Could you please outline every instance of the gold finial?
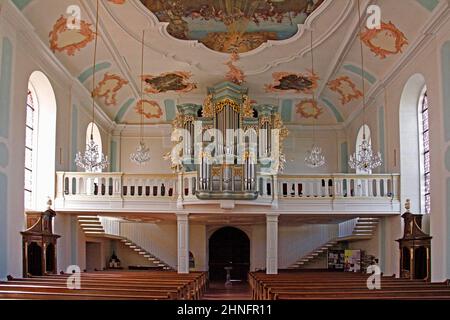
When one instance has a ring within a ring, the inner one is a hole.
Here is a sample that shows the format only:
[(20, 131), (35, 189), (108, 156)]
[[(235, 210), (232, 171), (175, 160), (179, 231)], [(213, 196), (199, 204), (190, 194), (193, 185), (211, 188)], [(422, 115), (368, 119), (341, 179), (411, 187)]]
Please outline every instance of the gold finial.
[(406, 199), (405, 208), (408, 213), (411, 207), (410, 200), (410, 199)]

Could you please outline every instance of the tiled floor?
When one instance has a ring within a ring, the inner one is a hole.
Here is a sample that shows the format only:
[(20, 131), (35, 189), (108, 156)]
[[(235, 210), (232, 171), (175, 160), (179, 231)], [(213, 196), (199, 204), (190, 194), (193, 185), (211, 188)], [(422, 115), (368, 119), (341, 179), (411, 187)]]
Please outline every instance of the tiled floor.
[(251, 293), (250, 288), (247, 282), (234, 282), (231, 286), (227, 286), (222, 282), (213, 282), (209, 284), (209, 288), (206, 291), (202, 299), (205, 300), (251, 300)]

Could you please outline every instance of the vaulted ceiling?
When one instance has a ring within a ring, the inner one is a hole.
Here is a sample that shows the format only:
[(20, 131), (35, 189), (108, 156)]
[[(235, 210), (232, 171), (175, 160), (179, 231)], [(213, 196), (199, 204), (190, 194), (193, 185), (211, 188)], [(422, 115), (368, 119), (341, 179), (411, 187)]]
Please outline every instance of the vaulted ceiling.
[[(313, 124), (333, 125), (343, 123), (362, 108), (362, 95), (360, 39), (363, 43), (365, 66), (365, 87), (369, 93), (389, 72), (415, 44), (439, 6), (439, 0), (361, 0), (363, 11), (370, 3), (381, 7), (382, 29), (365, 29), (359, 34), (357, 0), (272, 0), (257, 9), (240, 42), (238, 59), (232, 59), (230, 52), (230, 40), (226, 36), (220, 8), (222, 0), (100, 0), (99, 43), (96, 66), (96, 101), (115, 123), (139, 123), (140, 112), (144, 113), (146, 123), (169, 123), (175, 116), (176, 105), (184, 103), (203, 103), (207, 88), (226, 79), (228, 75), (243, 75), (243, 85), (249, 88), (250, 97), (257, 103), (269, 103), (279, 105), (283, 120), (289, 124)], [(37, 34), (69, 71), (75, 77), (90, 91), (93, 86), (92, 72), (95, 32), (95, 0), (12, 0), (35, 28)], [(76, 4), (81, 10), (81, 22), (78, 29), (68, 29), (68, 8)], [(145, 29), (144, 71), (141, 75), (141, 39)], [(140, 103), (140, 76), (146, 81), (144, 103)], [(311, 29), (313, 34), (314, 74), (311, 69)], [(317, 95), (318, 105), (312, 105), (310, 100), (312, 91)]]

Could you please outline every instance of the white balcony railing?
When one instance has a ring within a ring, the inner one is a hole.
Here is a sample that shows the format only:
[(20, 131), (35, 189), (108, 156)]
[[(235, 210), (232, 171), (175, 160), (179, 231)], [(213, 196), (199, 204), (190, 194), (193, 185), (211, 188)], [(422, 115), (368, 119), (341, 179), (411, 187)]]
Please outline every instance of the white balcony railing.
[[(123, 202), (130, 204), (142, 201), (150, 203), (172, 203), (179, 208), (186, 204), (202, 204), (195, 196), (197, 181), (196, 172), (163, 175), (149, 174), (103, 173), (57, 172), (57, 190), (56, 199), (57, 209), (68, 209), (67, 203), (71, 203), (72, 208), (80, 208), (88, 202), (105, 201), (112, 203), (111, 208), (123, 208)], [(255, 203), (273, 204), (285, 200), (310, 200), (319, 199), (357, 201), (363, 206), (364, 201), (383, 200), (387, 203), (399, 200), (400, 175), (396, 174), (373, 174), (369, 175), (349, 174), (330, 174), (326, 175), (300, 175), (258, 176), (258, 188), (259, 196)], [(80, 206), (75, 205), (78, 201)]]

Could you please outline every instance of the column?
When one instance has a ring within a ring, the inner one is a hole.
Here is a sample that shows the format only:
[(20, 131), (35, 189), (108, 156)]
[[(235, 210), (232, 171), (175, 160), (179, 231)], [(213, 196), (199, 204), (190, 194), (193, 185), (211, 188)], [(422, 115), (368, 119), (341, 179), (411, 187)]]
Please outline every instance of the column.
[(178, 266), (178, 274), (185, 274), (189, 273), (189, 224), (188, 213), (177, 213), (177, 244)]
[(266, 214), (266, 228), (267, 232), (266, 239), (266, 274), (278, 274), (278, 214)]

